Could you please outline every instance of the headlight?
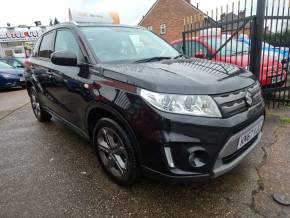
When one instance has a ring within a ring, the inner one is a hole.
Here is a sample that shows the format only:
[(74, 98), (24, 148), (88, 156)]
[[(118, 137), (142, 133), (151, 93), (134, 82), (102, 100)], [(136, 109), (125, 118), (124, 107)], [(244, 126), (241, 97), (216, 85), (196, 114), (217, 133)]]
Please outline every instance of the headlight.
[(13, 76), (10, 74), (2, 73), (4, 74), (1, 74), (2, 77), (7, 78), (11, 78)]
[(210, 96), (204, 95), (181, 95), (171, 94), (157, 93), (141, 89), (140, 96), (153, 106), (158, 109), (167, 112), (179, 114), (190, 115), (209, 117), (221, 117), (221, 113), (214, 100)]

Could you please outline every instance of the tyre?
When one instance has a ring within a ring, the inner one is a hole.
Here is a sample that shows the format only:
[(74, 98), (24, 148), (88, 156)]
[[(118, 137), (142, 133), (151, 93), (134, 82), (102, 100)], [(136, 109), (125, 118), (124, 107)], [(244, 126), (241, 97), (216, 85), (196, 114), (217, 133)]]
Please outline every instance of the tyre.
[(136, 182), (137, 178), (139, 174), (139, 170), (135, 153), (133, 147), (132, 142), (129, 136), (118, 123), (113, 120), (109, 118), (102, 118), (96, 123), (93, 134), (93, 142), (97, 152), (97, 154), (100, 164), (105, 172), (112, 180), (118, 184), (123, 186), (127, 186), (131, 185)]
[(42, 109), (41, 104), (39, 100), (37, 92), (35, 88), (33, 87), (31, 87), (30, 90), (30, 98), (32, 109), (34, 113), (35, 116), (39, 122), (47, 122), (51, 120), (51, 115)]

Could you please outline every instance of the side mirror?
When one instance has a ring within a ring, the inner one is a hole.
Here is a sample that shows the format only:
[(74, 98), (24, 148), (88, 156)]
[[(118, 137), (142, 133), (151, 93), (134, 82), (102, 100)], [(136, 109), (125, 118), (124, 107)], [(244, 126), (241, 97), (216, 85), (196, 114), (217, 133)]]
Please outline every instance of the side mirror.
[(202, 59), (206, 58), (206, 54), (202, 51), (199, 51), (195, 53), (195, 57), (198, 58), (202, 58)]
[(66, 66), (77, 66), (77, 58), (76, 54), (73, 53), (68, 51), (58, 51), (53, 53), (52, 53), (50, 57), (52, 63), (57, 65)]

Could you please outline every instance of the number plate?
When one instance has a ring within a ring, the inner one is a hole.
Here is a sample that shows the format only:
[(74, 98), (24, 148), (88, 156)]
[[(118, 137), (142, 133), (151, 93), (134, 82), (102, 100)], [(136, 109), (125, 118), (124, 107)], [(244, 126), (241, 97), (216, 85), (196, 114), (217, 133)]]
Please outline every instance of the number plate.
[(22, 82), (26, 80), (24, 79), (26, 78), (22, 77), (20, 78), (20, 82)]
[(238, 147), (237, 145), (237, 150), (241, 149), (244, 146), (256, 136), (260, 133), (262, 127), (263, 121), (262, 121), (259, 123), (247, 132), (242, 136), (239, 138)]

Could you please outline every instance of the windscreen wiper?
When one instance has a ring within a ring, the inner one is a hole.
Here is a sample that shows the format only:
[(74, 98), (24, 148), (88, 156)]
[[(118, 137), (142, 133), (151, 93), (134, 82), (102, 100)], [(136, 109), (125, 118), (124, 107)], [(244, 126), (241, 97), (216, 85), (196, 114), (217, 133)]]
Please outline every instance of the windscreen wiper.
[(159, 61), (167, 59), (173, 59), (170, 57), (165, 57), (159, 56), (161, 57), (154, 57), (143, 59), (141, 59), (134, 62), (137, 63), (143, 63), (150, 62)]

